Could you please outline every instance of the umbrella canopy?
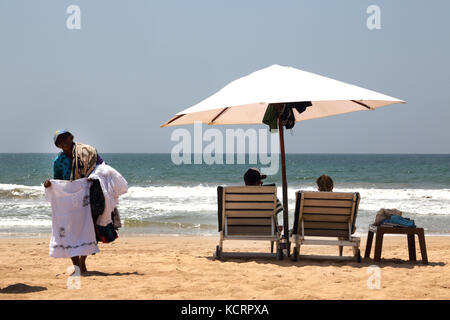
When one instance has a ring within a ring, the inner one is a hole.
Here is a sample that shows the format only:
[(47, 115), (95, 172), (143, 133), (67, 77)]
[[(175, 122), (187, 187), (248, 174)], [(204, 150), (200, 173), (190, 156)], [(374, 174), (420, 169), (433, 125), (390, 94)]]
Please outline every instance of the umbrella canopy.
[(218, 92), (197, 104), (179, 113), (160, 127), (192, 124), (198, 122), (217, 125), (222, 124), (261, 124), (264, 114), (269, 103), (297, 102), (302, 101), (311, 101), (313, 105), (300, 114), (294, 109), (295, 122), (357, 111), (373, 109), (395, 103), (404, 103), (404, 101), (379, 93), (312, 73), (303, 71), (295, 68), (273, 65), (233, 81)]
[(283, 198), (283, 214), (284, 238), (288, 255), (290, 251), (288, 228), (287, 180), (286, 176), (283, 128), (280, 115), (281, 103), (309, 101), (313, 104), (301, 113), (294, 109), (295, 122), (346, 113), (365, 110), (370, 110), (396, 103), (406, 103), (403, 101), (386, 95), (308, 72), (285, 66), (273, 65), (264, 69), (252, 73), (244, 77), (235, 80), (213, 95), (193, 106), (178, 113), (160, 127), (192, 124), (197, 123), (206, 123), (210, 125), (229, 124), (261, 124), (268, 105), (273, 104), (277, 107), (281, 157)]

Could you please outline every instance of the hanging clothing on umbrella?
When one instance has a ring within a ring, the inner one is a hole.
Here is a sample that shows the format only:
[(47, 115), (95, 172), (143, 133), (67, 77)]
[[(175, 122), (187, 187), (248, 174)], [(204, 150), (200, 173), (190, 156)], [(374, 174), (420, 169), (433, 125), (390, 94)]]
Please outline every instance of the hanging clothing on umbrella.
[[(295, 123), (295, 117), (293, 109), (295, 109), (300, 114), (305, 111), (307, 107), (312, 106), (312, 102), (308, 101), (303, 102), (283, 103), (281, 105), (281, 120), (283, 125), (286, 129), (290, 129), (294, 127)], [(268, 105), (262, 121), (262, 122), (270, 126), (269, 127), (271, 132), (276, 132), (276, 129), (278, 129), (278, 115), (277, 104), (272, 103)]]

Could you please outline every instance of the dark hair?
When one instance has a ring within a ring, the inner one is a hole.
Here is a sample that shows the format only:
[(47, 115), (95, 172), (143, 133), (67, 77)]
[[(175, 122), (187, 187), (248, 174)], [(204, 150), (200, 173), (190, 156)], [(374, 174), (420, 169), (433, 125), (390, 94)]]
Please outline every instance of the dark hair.
[(55, 141), (55, 144), (58, 148), (58, 143), (57, 145), (58, 139), (68, 136), (66, 137), (73, 138), (73, 135), (69, 132), (65, 132), (61, 134), (60, 134)]
[(251, 168), (247, 170), (247, 171), (244, 175), (244, 179), (245, 185), (254, 185), (258, 186), (262, 184), (262, 180), (266, 178), (266, 175), (261, 175), (260, 171), (258, 169), (254, 168)]
[(317, 186), (318, 184), (319, 191), (327, 192), (331, 192), (333, 190), (334, 184), (332, 179), (328, 176), (324, 174), (323, 174), (316, 180)]

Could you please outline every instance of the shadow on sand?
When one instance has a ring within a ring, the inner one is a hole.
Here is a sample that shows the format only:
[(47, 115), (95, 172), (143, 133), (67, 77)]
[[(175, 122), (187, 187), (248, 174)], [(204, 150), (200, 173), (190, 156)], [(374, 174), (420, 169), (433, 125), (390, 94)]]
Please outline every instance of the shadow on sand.
[(86, 272), (81, 274), (82, 277), (97, 276), (120, 276), (139, 275), (145, 275), (138, 272), (128, 272), (120, 273), (122, 272), (109, 273), (98, 271), (88, 271)]
[(0, 289), (0, 294), (17, 294), (30, 293), (44, 291), (48, 289), (46, 287), (36, 286), (30, 286), (26, 284), (21, 283), (17, 283), (12, 285), (11, 285), (4, 288)]
[[(298, 261), (291, 260), (291, 257), (284, 257), (283, 260), (276, 260), (275, 254), (265, 253), (251, 253), (231, 252), (229, 253), (222, 253), (223, 257), (219, 262), (226, 263), (228, 262), (241, 263), (255, 262), (261, 264), (271, 264), (278, 265), (281, 267), (303, 267), (308, 266), (327, 267), (332, 266), (339, 267), (350, 266), (356, 268), (366, 268), (372, 265), (375, 265), (381, 268), (387, 267), (411, 269), (415, 267), (429, 267), (444, 266), (447, 264), (443, 262), (431, 262), (427, 265), (423, 264), (421, 260), (413, 261), (398, 259), (382, 259), (379, 263), (370, 258), (362, 258), (361, 263), (358, 263), (353, 260), (336, 260), (330, 259), (322, 260), (318, 254), (317, 259), (311, 258), (304, 258), (300, 257)], [(210, 256), (205, 256), (201, 257), (212, 261), (216, 260), (215, 255)]]

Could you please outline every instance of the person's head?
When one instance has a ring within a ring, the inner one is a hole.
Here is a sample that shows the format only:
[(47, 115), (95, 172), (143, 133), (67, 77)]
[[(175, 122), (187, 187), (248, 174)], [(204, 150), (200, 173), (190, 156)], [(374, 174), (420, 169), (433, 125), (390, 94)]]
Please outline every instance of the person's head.
[(262, 175), (260, 172), (257, 168), (251, 168), (247, 170), (247, 171), (244, 175), (244, 179), (245, 185), (250, 186), (259, 186), (263, 184), (262, 180), (266, 178), (267, 177), (266, 175)]
[(334, 184), (332, 179), (328, 176), (324, 174), (320, 176), (316, 181), (318, 188), (319, 191), (325, 192), (329, 192), (333, 191)]
[(55, 146), (63, 150), (64, 151), (70, 151), (72, 148), (74, 136), (68, 131), (66, 130), (57, 130), (54, 135), (54, 140)]

